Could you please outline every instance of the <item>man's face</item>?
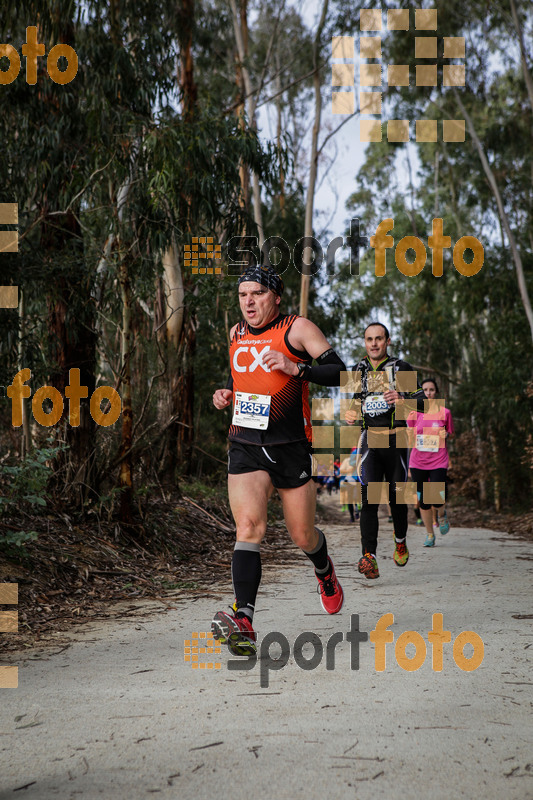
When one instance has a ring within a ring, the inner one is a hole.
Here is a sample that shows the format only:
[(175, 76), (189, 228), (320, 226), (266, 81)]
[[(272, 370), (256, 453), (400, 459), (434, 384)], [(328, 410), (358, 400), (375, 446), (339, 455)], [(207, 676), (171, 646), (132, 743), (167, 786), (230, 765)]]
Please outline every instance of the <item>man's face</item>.
[(278, 316), (279, 310), (280, 297), (275, 294), (270, 290), (257, 282), (249, 281), (245, 281), (239, 285), (239, 301), (241, 310), (246, 321), (254, 327), (260, 328), (266, 325)]
[(427, 399), (434, 399), (436, 396), (436, 390), (434, 384), (430, 382), (426, 383), (425, 382), (422, 388)]
[(390, 343), (390, 339), (386, 337), (383, 327), (380, 325), (372, 325), (366, 330), (365, 337), (365, 345), (366, 351), (370, 359), (374, 361), (381, 361), (387, 356), (387, 348)]

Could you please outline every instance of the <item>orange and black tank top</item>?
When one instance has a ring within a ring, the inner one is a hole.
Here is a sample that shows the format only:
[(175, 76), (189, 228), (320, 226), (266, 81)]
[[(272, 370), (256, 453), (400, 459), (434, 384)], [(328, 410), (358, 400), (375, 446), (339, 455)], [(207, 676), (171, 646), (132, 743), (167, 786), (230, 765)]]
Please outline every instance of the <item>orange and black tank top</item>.
[(279, 351), (295, 363), (312, 361), (309, 355), (292, 347), (288, 341), (289, 332), (298, 315), (281, 315), (261, 329), (253, 328), (244, 321), (240, 322), (235, 331), (229, 350), (234, 391), (270, 395), (271, 399), (269, 422), (266, 431), (231, 425), (229, 431), (229, 440), (250, 444), (265, 445), (283, 444), (305, 440), (312, 441), (312, 435), (307, 382), (277, 370), (270, 371), (262, 362), (262, 356), (269, 350)]

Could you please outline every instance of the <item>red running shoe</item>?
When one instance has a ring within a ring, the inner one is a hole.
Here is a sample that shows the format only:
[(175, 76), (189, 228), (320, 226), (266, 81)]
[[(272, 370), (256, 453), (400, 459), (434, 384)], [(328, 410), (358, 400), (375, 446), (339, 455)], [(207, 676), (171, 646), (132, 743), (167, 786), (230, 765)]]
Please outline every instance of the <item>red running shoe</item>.
[(234, 655), (243, 656), (251, 656), (256, 654), (256, 633), (253, 629), (251, 621), (247, 616), (237, 617), (223, 611), (215, 613), (211, 626), (214, 638), (227, 645), (229, 649)]
[(343, 604), (344, 596), (342, 588), (338, 581), (332, 561), (328, 555), (328, 560), (330, 568), (329, 572), (324, 575), (319, 575), (315, 572), (319, 585), (318, 590), (322, 607), (327, 613), (332, 614), (338, 613), (341, 609)]

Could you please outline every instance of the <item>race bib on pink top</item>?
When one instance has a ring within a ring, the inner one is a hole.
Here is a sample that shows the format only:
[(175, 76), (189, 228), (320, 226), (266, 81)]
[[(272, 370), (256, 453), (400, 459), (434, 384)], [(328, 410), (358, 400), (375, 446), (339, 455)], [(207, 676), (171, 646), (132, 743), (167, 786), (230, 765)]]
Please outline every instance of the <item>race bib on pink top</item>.
[(449, 458), (444, 431), (449, 434), (454, 433), (454, 428), (451, 413), (446, 407), (432, 414), (416, 413), (416, 420), (414, 416), (407, 419), (407, 426), (415, 429), (415, 445), (411, 451), (409, 465), (416, 468), (430, 470), (428, 469), (447, 468), (449, 463)]

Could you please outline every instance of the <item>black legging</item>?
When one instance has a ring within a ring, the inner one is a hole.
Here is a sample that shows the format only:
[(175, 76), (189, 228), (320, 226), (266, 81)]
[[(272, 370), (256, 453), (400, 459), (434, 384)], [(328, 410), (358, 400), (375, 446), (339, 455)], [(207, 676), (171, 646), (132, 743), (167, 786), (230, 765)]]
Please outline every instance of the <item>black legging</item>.
[[(411, 467), (411, 473), (413, 480), (417, 485), (417, 493), (421, 509), (428, 509), (432, 507), (439, 508), (444, 504), (447, 496), (447, 468), (437, 468), (428, 470)], [(423, 503), (423, 484), (427, 482), (436, 483), (444, 483), (444, 498), (442, 503)]]
[(369, 482), (378, 482), (387, 481), (389, 485), (389, 500), (396, 538), (401, 539), (406, 536), (408, 521), (408, 508), (406, 503), (396, 503), (396, 482), (407, 482), (408, 466), (408, 450), (404, 448), (396, 448), (396, 434), (389, 434), (389, 447), (383, 448), (369, 448), (367, 441), (367, 429), (362, 432), (360, 444), (360, 464), (359, 475), (362, 485), (362, 507), (360, 521), (361, 533), (362, 553), (376, 553), (378, 533), (378, 512), (379, 504), (368, 503), (367, 488)]

